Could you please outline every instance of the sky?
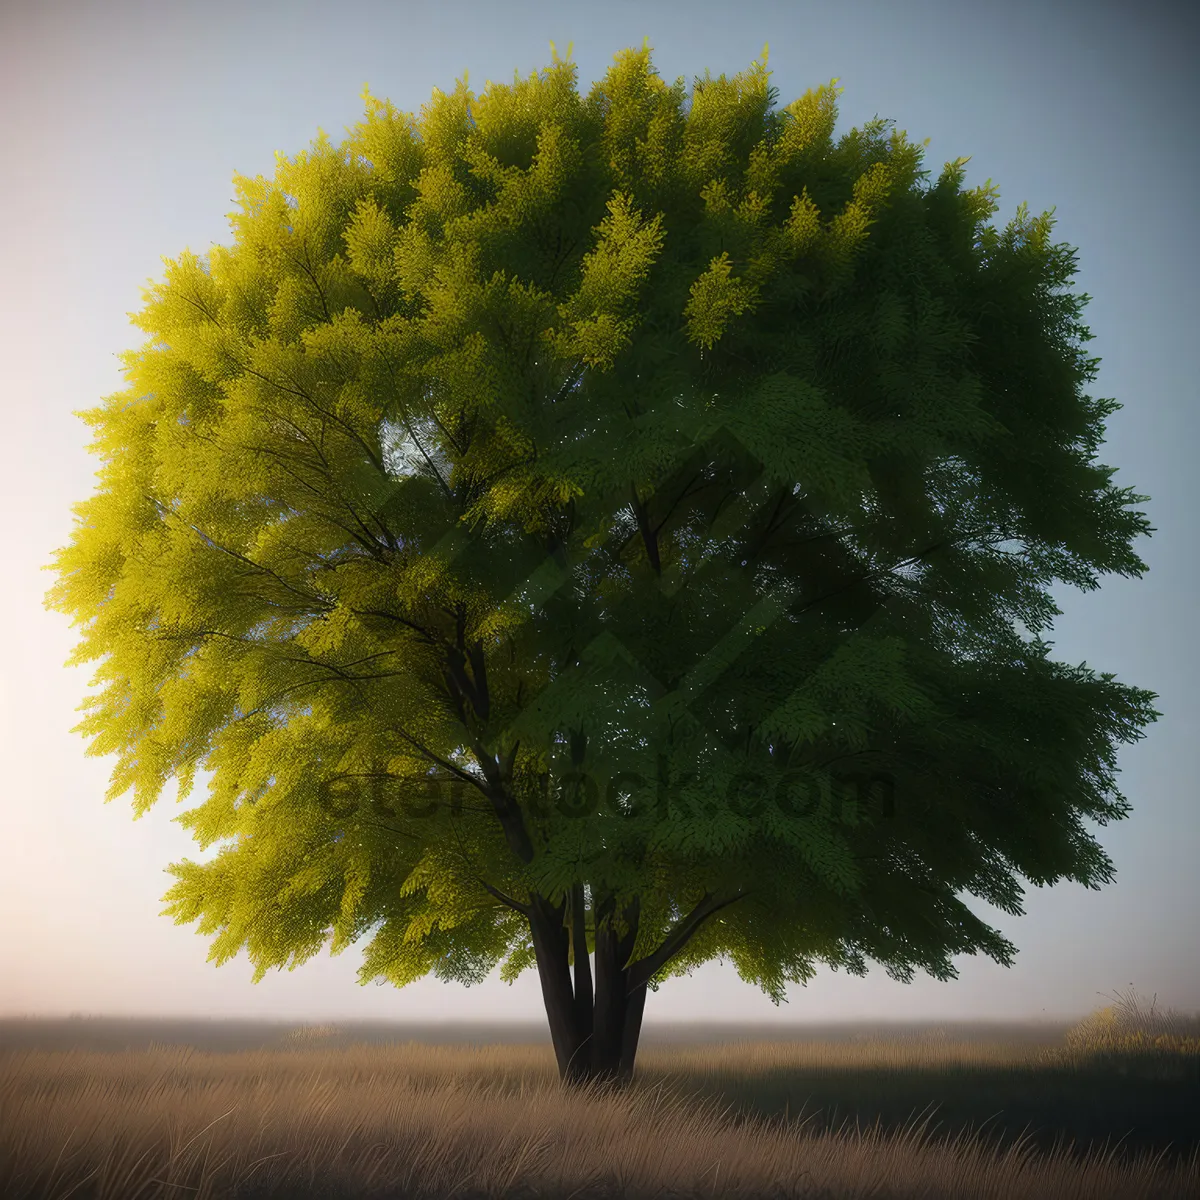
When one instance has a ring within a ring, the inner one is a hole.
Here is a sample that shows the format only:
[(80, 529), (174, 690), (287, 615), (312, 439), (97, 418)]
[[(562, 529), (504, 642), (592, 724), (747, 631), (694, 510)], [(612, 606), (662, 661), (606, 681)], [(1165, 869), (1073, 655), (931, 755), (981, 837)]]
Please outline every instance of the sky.
[(837, 76), (841, 92), (836, 137), (879, 114), (923, 142), (932, 184), (945, 161), (970, 154), (963, 187), (997, 183), (1002, 226), (1025, 200), (1032, 216), (1055, 207), (1053, 239), (1079, 248), (1075, 288), (1094, 297), (1083, 313), (1101, 369), (1089, 392), (1125, 404), (1111, 419), (1099, 461), (1119, 467), (1114, 483), (1151, 496), (1144, 508), (1157, 533), (1134, 544), (1150, 571), (1141, 580), (1106, 576), (1095, 593), (1058, 585), (1053, 657), (1157, 692), (1161, 717), (1142, 742), (1120, 748), (1118, 786), (1133, 805), (1132, 816), (1095, 832), (1117, 867), (1116, 882), (1096, 892), (1071, 883), (1029, 891), (1021, 918), (972, 900), (972, 907), (1020, 948), (1012, 968), (965, 956), (957, 981), (892, 982), (878, 966), (864, 979), (824, 970), (777, 1008), (729, 964), (711, 963), (648, 997), (646, 1026), (682, 1021), (1068, 1019), (1130, 987), (1175, 1009), (1200, 1011), (1200, 819), (1192, 757), (1200, 714), (1197, 614), (1200, 408), (1195, 375), (1197, 264), (1196, 20), (1182, 3), (920, 0), (808, 4), (800, 0), (547, 2), (337, 3), (8, 0), (0, 7), (0, 101), (4, 115), (0, 225), (0, 480), (8, 550), (0, 614), (0, 1014), (523, 1021), (545, 1019), (535, 970), (509, 986), (494, 977), (471, 989), (429, 978), (402, 989), (357, 984), (360, 947), (252, 982), (245, 955), (218, 969), (206, 961), (210, 940), (160, 914), (169, 862), (206, 858), (180, 825), (173, 787), (136, 823), (128, 796), (104, 804), (113, 759), (88, 758), (75, 726), (92, 671), (63, 666), (78, 637), (66, 617), (43, 608), (52, 552), (70, 539), (72, 506), (96, 486), (85, 425), (71, 414), (124, 387), (116, 354), (144, 341), (126, 315), (142, 307), (141, 289), (163, 278), (163, 258), (231, 243), (232, 173), (273, 176), (276, 150), (294, 157), (324, 129), (336, 144), (363, 115), (362, 85), (412, 114), (467, 73), (473, 93), (550, 66), (551, 44), (578, 64), (577, 87), (585, 95), (623, 49), (651, 45), (653, 66), (665, 80), (748, 71), (766, 44), (779, 107)]

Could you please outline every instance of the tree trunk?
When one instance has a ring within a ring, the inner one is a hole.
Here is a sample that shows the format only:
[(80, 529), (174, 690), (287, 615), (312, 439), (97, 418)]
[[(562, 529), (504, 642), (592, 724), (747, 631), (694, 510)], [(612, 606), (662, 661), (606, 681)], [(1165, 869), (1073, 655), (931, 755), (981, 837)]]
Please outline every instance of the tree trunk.
[[(636, 940), (640, 905), (636, 898), (622, 913), (628, 929), (618, 936), (611, 923), (617, 912), (612, 897), (593, 904), (595, 916), (595, 968), (594, 989), (588, 961), (583, 888), (577, 884), (560, 905), (553, 905), (540, 896), (531, 898), (530, 923), (540, 980), (561, 1082), (571, 1087), (598, 1081), (622, 1088), (632, 1081), (645, 1002), (646, 984), (630, 989), (628, 963)], [(574, 988), (569, 958), (574, 956)]]

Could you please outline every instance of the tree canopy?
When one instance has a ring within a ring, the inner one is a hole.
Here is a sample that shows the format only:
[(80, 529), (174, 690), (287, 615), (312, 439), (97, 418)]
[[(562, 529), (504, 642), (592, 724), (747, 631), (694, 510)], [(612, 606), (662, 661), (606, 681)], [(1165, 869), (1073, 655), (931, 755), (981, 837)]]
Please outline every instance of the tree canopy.
[(368, 937), (361, 977), (403, 985), (427, 974), (468, 983), (537, 966), (562, 1075), (631, 1074), (646, 989), (719, 955), (778, 1002), (821, 961), (862, 975), (873, 960), (898, 979), (955, 976), (954, 955), (982, 953), (1009, 965), (1015, 947), (970, 910), (965, 895), (1020, 914), (1023, 883), (1108, 882), (1113, 865), (1084, 824), (1124, 817), (1130, 806), (1115, 786), (1115, 744), (1141, 738), (1155, 694), (1049, 658), (1053, 581), (1094, 589), (1099, 573), (1143, 574), (1132, 540), (1153, 530), (1095, 456), (1114, 403), (1083, 394), (1099, 360), (1086, 357), (1071, 247), (1050, 243), (1051, 213), (993, 228), (994, 188), (962, 189), (964, 158), (927, 186), (921, 150), (879, 118), (834, 141), (836, 80), (778, 111), (764, 60), (745, 75), (663, 83), (644, 49), (625, 51), (585, 99), (569, 60), (512, 85), (434, 94), (418, 120), (363, 91), (368, 113), (337, 148), (321, 136), (268, 180), (235, 175), (234, 245), (172, 259), (133, 319), (148, 341), (121, 356), (128, 386), (85, 414), (103, 463), (98, 490), (82, 504), (47, 601), (83, 627), (73, 662), (99, 662), (81, 730), (95, 755), (115, 755), (109, 800), (130, 791), (140, 815), (174, 778), (185, 798), (199, 769), (211, 773), (208, 798), (179, 818), (214, 859), (176, 864), (167, 913), (212, 937), (216, 963), (247, 950), (257, 977)]

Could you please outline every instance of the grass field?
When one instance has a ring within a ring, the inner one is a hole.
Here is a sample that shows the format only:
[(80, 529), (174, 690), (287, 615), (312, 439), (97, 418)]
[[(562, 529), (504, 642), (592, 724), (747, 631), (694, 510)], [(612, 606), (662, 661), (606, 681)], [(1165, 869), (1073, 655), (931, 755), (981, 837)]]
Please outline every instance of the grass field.
[(1076, 1027), (793, 1030), (788, 1038), (668, 1039), (647, 1029), (634, 1086), (626, 1093), (563, 1093), (547, 1038), (450, 1044), (397, 1040), (396, 1027), (266, 1027), (89, 1020), (0, 1022), (0, 1195), (9, 1200), (127, 1200), (171, 1197), (567, 1197), (889, 1198), (1119, 1198), (1200, 1196), (1200, 1019), (1159, 1013), (1130, 994)]

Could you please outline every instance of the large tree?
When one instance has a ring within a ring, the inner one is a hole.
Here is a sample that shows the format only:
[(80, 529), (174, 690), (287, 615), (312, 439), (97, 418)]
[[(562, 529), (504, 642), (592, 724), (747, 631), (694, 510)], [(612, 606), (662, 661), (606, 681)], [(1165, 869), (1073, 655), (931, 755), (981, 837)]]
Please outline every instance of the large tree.
[(100, 660), (82, 732), (115, 763), (109, 800), (131, 788), (140, 814), (174, 777), (185, 797), (199, 768), (211, 773), (208, 800), (179, 818), (217, 857), (174, 865), (169, 913), (211, 935), (217, 963), (245, 950), (261, 975), (371, 934), (360, 977), (403, 985), (428, 973), (467, 983), (537, 967), (562, 1078), (631, 1078), (647, 988), (719, 955), (778, 1002), (821, 961), (861, 974), (872, 959), (897, 978), (954, 977), (953, 955), (981, 952), (1009, 965), (1015, 948), (970, 910), (964, 893), (1020, 914), (1024, 881), (1107, 882), (1113, 865), (1084, 825), (1124, 816), (1113, 746), (1140, 737), (1156, 695), (1052, 661), (1038, 633), (1059, 612), (1045, 589), (1055, 579), (1094, 589), (1098, 572), (1143, 573), (1131, 541), (1150, 527), (1094, 457), (1114, 402), (1081, 393), (1099, 361), (1084, 357), (1071, 247), (1049, 244), (1050, 214), (992, 229), (993, 189), (962, 190), (962, 159), (927, 187), (919, 149), (878, 119), (834, 142), (836, 88), (819, 88), (778, 112), (766, 69), (667, 87), (643, 50), (625, 52), (585, 100), (569, 60), (521, 83), (435, 95), (418, 122), (375, 98), (346, 142), (278, 161), (275, 182), (236, 176), (235, 246), (174, 259), (133, 320), (150, 338), (122, 357), (129, 386), (86, 414), (104, 463), (47, 600), (84, 627), (73, 661)]

